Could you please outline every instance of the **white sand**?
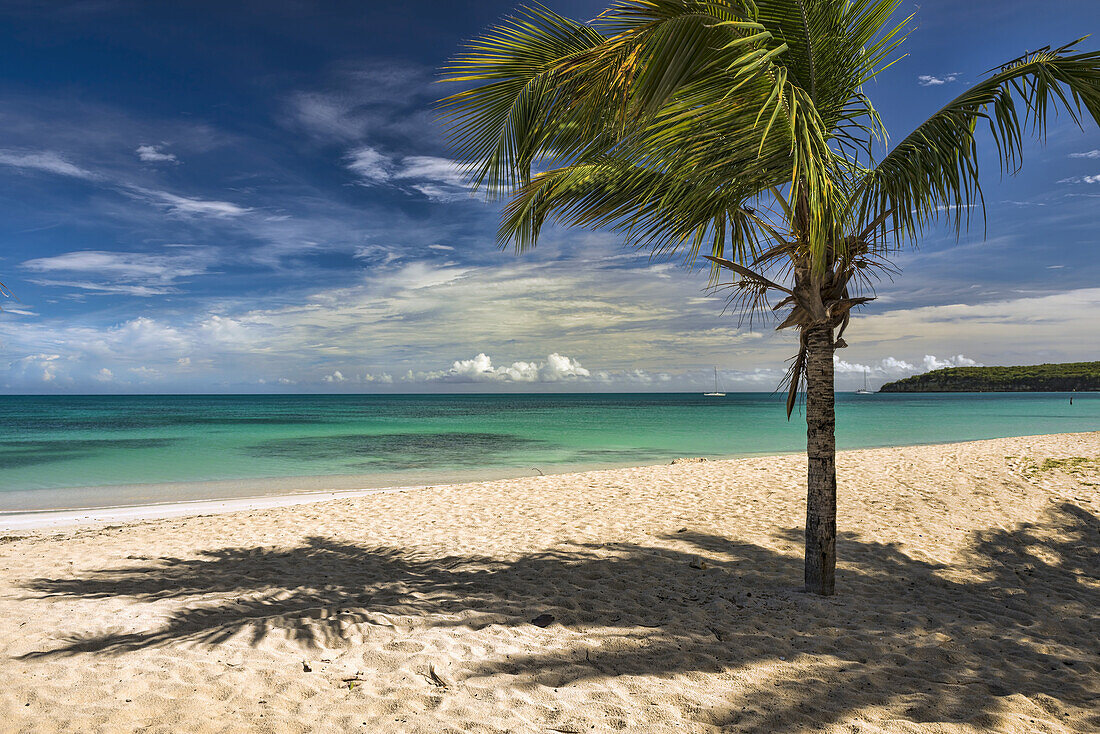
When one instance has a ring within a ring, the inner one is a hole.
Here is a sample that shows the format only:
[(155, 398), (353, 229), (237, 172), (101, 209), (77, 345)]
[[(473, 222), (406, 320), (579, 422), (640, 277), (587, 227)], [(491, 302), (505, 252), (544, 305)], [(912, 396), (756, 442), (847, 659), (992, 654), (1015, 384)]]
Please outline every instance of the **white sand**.
[[(1100, 457), (1100, 432), (848, 452), (841, 455), (838, 596), (822, 598), (800, 593), (804, 458), (792, 456), (649, 467), (419, 489), (232, 513), (12, 534), (0, 541), (0, 655), (4, 657), (0, 732), (345, 732), (858, 732), (1100, 732), (1100, 518), (1100, 481), (1095, 464), (1040, 469), (1046, 458)], [(540, 613), (555, 617), (545, 629), (529, 622)]]
[(365, 489), (235, 498), (216, 500), (200, 500), (110, 507), (102, 507), (68, 510), (0, 513), (0, 530), (24, 530), (124, 522), (149, 519), (162, 519), (200, 515), (221, 514), (293, 506), (342, 499), (358, 498), (366, 495), (423, 488), (419, 487), (396, 487), (381, 489)]

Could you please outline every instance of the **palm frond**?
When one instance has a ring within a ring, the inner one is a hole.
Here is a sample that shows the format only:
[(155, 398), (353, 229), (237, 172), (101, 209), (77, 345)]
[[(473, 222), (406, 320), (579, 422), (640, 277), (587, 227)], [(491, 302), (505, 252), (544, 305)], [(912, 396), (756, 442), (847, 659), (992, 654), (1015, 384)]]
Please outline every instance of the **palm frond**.
[(702, 248), (720, 256), (730, 250), (735, 258), (756, 250), (755, 211), (745, 206), (746, 199), (755, 193), (752, 187), (741, 189), (727, 182), (681, 176), (610, 157), (540, 172), (530, 183), (518, 189), (506, 206), (500, 233), (500, 245), (513, 242), (521, 250), (533, 245), (538, 233), (549, 219), (565, 226), (608, 229), (622, 233), (629, 245), (650, 250), (659, 255), (670, 254), (687, 245), (687, 259), (691, 262)]
[(485, 82), (447, 97), (439, 104), (458, 158), (465, 164), (473, 184), (487, 188), (490, 195), (498, 195), (524, 182), (533, 162), (548, 150), (598, 144), (605, 123), (604, 116), (590, 107), (577, 115), (578, 100), (584, 97), (574, 85), (587, 80), (575, 80), (571, 95), (564, 65), (607, 40), (590, 26), (559, 15), (541, 6), (528, 6), (472, 43), (444, 69), (444, 81), (458, 83)]
[[(856, 194), (861, 222), (879, 221), (879, 228), (893, 232), (893, 247), (914, 239), (932, 222), (944, 219), (959, 233), (969, 224), (971, 209), (980, 208), (984, 219), (984, 202), (980, 184), (976, 133), (979, 122), (985, 120), (997, 146), (1003, 170), (1015, 174), (1021, 163), (1024, 130), (1030, 127), (1033, 134), (1044, 137), (1051, 110), (1065, 111), (1079, 126), (1086, 115), (1100, 123), (1100, 52), (1073, 53), (1076, 42), (1056, 49), (1045, 48), (1011, 61), (991, 76), (955, 98), (906, 137), (868, 173)], [(1016, 100), (1022, 102), (1024, 114), (1021, 119)]]

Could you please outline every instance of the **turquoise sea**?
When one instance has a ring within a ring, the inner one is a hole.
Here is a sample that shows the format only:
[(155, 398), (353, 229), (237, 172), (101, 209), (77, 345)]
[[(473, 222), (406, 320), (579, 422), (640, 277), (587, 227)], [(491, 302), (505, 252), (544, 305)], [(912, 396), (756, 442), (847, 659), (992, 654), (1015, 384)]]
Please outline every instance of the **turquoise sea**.
[[(456, 395), (41, 396), (0, 396), (0, 512), (90, 507), (267, 494), (316, 489), (414, 485), (663, 462), (679, 456), (728, 457), (802, 451), (805, 427), (799, 415), (785, 420), (782, 396), (745, 392), (716, 399), (695, 394)], [(1100, 430), (1100, 394), (1063, 394), (837, 394), (838, 447), (847, 448), (946, 442), (1032, 434)]]

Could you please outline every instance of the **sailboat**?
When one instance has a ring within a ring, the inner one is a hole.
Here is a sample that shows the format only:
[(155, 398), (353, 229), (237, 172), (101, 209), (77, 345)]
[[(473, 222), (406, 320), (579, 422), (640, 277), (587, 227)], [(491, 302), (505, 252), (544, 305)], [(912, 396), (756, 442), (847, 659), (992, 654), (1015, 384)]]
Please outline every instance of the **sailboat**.
[(702, 395), (710, 397), (724, 397), (727, 393), (719, 391), (718, 385), (717, 370), (716, 365), (714, 368), (714, 391), (705, 393)]
[(869, 389), (867, 379), (867, 372), (865, 369), (864, 374), (864, 380), (863, 387), (855, 391), (855, 394), (860, 395), (868, 395), (875, 394)]

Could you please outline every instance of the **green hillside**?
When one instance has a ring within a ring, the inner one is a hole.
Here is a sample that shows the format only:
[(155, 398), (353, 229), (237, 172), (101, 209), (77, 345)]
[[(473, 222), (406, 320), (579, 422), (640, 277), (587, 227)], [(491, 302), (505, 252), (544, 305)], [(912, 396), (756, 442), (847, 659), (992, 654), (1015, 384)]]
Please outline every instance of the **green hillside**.
[(963, 367), (941, 369), (885, 384), (880, 388), (880, 392), (1043, 392), (1100, 391), (1100, 362), (1073, 363), (1012, 366)]

